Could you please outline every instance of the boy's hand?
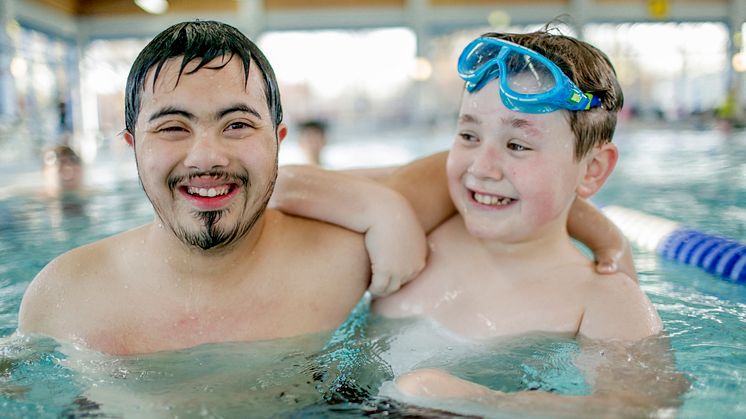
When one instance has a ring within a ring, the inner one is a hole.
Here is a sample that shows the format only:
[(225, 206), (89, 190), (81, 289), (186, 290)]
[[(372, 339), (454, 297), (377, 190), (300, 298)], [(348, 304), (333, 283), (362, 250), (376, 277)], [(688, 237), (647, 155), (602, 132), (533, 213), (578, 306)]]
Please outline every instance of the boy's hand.
[(396, 216), (372, 224), (365, 235), (365, 242), (372, 267), (372, 278), (369, 290), (374, 297), (386, 296), (396, 291), (407, 282), (415, 278), (425, 266), (427, 251), (426, 237), (413, 211), (403, 199), (397, 204), (403, 207), (396, 212)]

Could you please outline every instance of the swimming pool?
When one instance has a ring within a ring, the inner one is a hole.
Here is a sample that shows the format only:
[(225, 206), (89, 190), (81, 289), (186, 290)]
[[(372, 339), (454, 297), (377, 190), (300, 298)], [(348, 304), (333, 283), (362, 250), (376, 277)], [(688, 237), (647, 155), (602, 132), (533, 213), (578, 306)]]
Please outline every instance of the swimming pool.
[[(50, 340), (27, 342), (9, 338), (15, 329), (21, 296), (32, 277), (53, 257), (66, 250), (147, 222), (152, 216), (151, 208), (131, 173), (123, 179), (105, 181), (96, 173), (93, 192), (77, 198), (54, 200), (27, 192), (0, 197), (0, 337), (0, 417), (100, 416), (105, 417), (206, 417), (334, 415), (346, 416), (431, 413), (376, 396), (379, 387), (398, 367), (383, 361), (386, 352), (398, 338), (388, 323), (374, 320), (368, 328), (365, 301), (338, 331), (270, 342), (213, 344), (181, 351), (131, 357), (111, 357), (57, 344)], [(595, 197), (597, 202), (637, 209), (704, 231), (746, 241), (746, 133), (725, 134), (717, 131), (690, 131), (626, 129), (622, 125), (617, 136), (622, 158), (608, 185)], [(686, 395), (678, 417), (729, 417), (746, 415), (746, 299), (746, 286), (719, 279), (697, 268), (662, 259), (647, 250), (634, 249), (641, 285), (661, 314), (675, 354), (677, 366), (693, 383)], [(503, 389), (543, 388), (569, 394), (582, 394), (588, 390), (571, 360), (578, 347), (569, 339), (534, 337), (514, 341), (495, 352), (474, 352), (474, 347), (457, 343), (446, 345), (445, 354), (433, 354), (432, 363), (456, 363), (455, 370)], [(400, 149), (402, 157), (446, 146), (447, 141), (428, 143), (403, 141), (386, 146)], [(342, 155), (350, 148), (363, 149), (381, 147), (364, 143), (337, 147), (331, 152)], [(463, 349), (478, 354), (467, 360), (457, 357)], [(404, 353), (393, 361), (408, 362)]]

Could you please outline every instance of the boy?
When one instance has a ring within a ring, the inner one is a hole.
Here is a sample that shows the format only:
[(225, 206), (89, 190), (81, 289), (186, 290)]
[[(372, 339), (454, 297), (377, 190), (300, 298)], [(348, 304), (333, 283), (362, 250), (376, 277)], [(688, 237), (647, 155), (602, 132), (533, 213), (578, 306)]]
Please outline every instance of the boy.
[[(536, 332), (576, 336), (587, 348), (604, 341), (638, 342), (662, 332), (662, 322), (651, 303), (629, 275), (619, 272), (601, 279), (591, 263), (573, 244), (566, 228), (571, 207), (578, 197), (587, 198), (599, 190), (613, 170), (619, 153), (611, 141), (624, 97), (609, 59), (595, 47), (569, 37), (541, 31), (528, 34), (486, 34), (467, 45), (459, 60), (459, 75), (467, 82), (458, 119), (457, 136), (450, 151), (446, 167), (448, 188), (458, 213), (429, 234), (430, 255), (425, 271), (395, 294), (374, 301), (373, 311), (394, 318), (417, 316), (431, 320), (459, 336), (481, 340)], [(595, 370), (594, 395), (574, 398), (541, 392), (503, 394), (454, 377), (438, 370), (417, 370), (397, 378), (399, 391), (413, 397), (470, 399), (491, 406), (519, 406), (527, 402), (543, 406), (549, 412), (572, 399), (584, 406), (597, 406), (605, 412), (609, 403), (643, 409), (676, 403), (680, 381), (673, 377), (671, 386), (662, 386), (657, 396), (639, 395), (637, 387), (615, 392), (613, 380)]]

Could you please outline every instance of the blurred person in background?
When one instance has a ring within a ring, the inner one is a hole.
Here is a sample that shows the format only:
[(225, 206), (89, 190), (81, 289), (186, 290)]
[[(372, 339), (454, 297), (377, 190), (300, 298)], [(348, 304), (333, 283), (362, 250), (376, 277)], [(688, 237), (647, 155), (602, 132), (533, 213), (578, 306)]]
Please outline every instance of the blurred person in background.
[(43, 173), (45, 189), (46, 193), (51, 196), (59, 196), (71, 192), (77, 192), (81, 190), (83, 185), (83, 171), (82, 162), (78, 154), (69, 146), (60, 144), (45, 149), (43, 153)]
[(312, 119), (302, 122), (299, 126), (299, 132), (298, 143), (304, 157), (306, 163), (318, 166), (321, 165), (321, 155), (327, 143), (327, 123), (321, 120)]

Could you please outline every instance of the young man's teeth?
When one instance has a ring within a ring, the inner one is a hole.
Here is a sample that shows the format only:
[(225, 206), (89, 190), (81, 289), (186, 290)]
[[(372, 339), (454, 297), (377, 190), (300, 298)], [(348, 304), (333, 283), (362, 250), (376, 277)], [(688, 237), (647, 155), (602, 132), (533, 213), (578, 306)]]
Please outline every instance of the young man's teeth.
[(487, 195), (478, 193), (474, 193), (474, 199), (479, 203), (485, 205), (506, 205), (510, 203), (513, 199), (506, 197), (500, 198), (496, 196), (492, 195)]
[(188, 193), (194, 195), (198, 195), (202, 197), (214, 197), (220, 195), (225, 195), (228, 191), (228, 187), (218, 189), (212, 188), (206, 189), (208, 188), (204, 188), (188, 187)]

